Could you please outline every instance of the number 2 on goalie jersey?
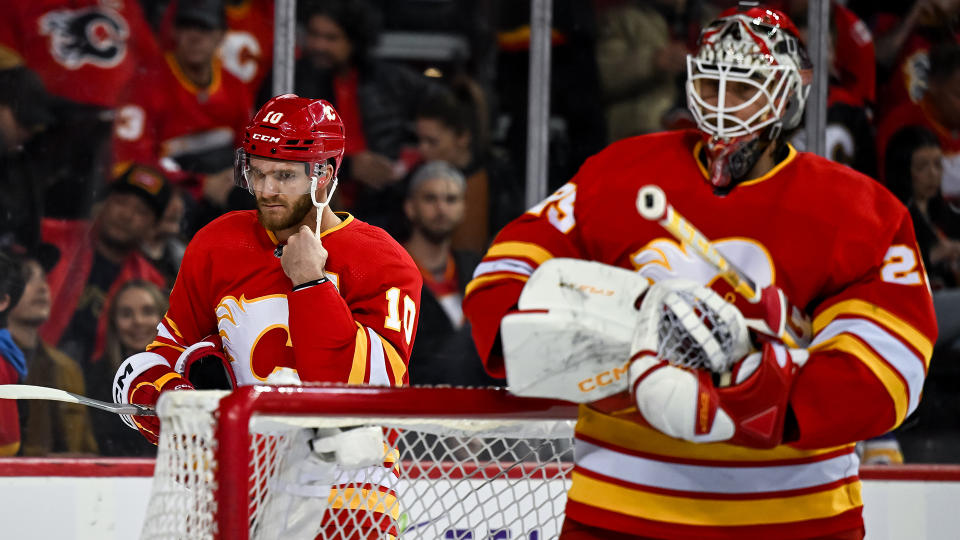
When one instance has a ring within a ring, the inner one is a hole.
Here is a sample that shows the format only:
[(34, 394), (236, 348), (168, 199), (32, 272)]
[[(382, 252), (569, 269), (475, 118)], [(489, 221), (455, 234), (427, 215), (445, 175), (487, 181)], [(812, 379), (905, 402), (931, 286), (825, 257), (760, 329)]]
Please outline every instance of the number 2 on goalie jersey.
[(416, 303), (407, 295), (403, 295), (403, 317), (401, 321), (399, 308), (401, 292), (399, 288), (393, 287), (386, 292), (388, 308), (384, 323), (385, 328), (401, 332), (401, 325), (405, 340), (408, 345), (411, 343), (412, 335), (416, 314)]

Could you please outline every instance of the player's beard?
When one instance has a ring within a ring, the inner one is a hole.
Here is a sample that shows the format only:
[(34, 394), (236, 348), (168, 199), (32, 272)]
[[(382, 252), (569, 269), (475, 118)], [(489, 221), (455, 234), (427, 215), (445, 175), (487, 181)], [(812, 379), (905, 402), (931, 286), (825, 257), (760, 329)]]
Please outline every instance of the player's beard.
[[(292, 228), (300, 224), (304, 219), (313, 207), (313, 205), (309, 195), (303, 195), (289, 203), (283, 201), (278, 198), (274, 199), (260, 198), (257, 199), (257, 209), (258, 221), (267, 229), (271, 231), (280, 231)], [(287, 211), (278, 216), (273, 216), (265, 214), (262, 209), (263, 204), (282, 204), (286, 207)]]
[(417, 220), (411, 224), (426, 240), (433, 244), (438, 245), (450, 239), (456, 226), (451, 220), (436, 220), (429, 222)]

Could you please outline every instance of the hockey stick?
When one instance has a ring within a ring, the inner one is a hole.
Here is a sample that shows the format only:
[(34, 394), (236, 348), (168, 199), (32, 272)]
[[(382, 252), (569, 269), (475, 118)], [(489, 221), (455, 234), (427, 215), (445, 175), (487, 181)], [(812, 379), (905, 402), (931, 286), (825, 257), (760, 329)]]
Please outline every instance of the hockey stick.
[[(684, 244), (691, 247), (702, 259), (715, 267), (723, 278), (739, 293), (751, 301), (759, 301), (760, 291), (756, 284), (744, 272), (727, 260), (703, 234), (669, 204), (663, 191), (660, 187), (651, 184), (642, 187), (637, 194), (636, 206), (639, 214), (647, 220), (655, 221)], [(791, 304), (787, 310), (787, 320), (785, 326), (785, 335), (780, 336), (789, 347), (805, 347), (809, 344), (812, 333), (812, 324), (808, 316)]]
[(146, 416), (156, 416), (156, 411), (150, 407), (134, 404), (117, 404), (105, 402), (58, 389), (40, 386), (16, 384), (2, 384), (0, 388), (0, 399), (35, 399), (50, 400), (81, 404), (113, 413)]

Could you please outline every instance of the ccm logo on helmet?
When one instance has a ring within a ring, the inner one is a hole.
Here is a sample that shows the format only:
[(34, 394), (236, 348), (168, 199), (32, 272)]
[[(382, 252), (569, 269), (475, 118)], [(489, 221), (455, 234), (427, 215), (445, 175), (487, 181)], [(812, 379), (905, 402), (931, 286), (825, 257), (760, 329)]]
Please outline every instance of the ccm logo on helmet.
[(280, 141), (280, 137), (274, 137), (257, 133), (251, 135), (253, 139), (261, 140), (270, 143), (275, 143)]

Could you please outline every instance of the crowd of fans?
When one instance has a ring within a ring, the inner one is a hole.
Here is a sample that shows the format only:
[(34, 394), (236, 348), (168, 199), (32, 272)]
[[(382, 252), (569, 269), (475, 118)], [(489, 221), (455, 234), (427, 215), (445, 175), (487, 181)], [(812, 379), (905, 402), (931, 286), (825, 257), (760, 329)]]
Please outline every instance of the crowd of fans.
[[(0, 24), (0, 353), (0, 381), (51, 386), (109, 401), (111, 375), (122, 360), (151, 342), (187, 243), (197, 230), (227, 211), (254, 207), (252, 197), (234, 184), (234, 149), (253, 110), (270, 98), (274, 9), (272, 0), (14, 0)], [(459, 304), (478, 258), (500, 227), (523, 211), (530, 17), (528, 1), (300, 0), (297, 10), (298, 32), (294, 93), (332, 101), (344, 120), (348, 141), (335, 205), (393, 234), (413, 256), (424, 277), (421, 321), (409, 372), (412, 384), (503, 385), (483, 373)], [(830, 6), (827, 156), (877, 179), (909, 206), (935, 298), (940, 334), (921, 409), (897, 434), (910, 461), (947, 461), (945, 442), (960, 442), (957, 388), (960, 335), (960, 0), (835, 1)], [(736, 2), (726, 0), (554, 0), (548, 178), (550, 187), (562, 185), (586, 158), (610, 142), (634, 135), (693, 126), (685, 105), (686, 58), (703, 22)], [(109, 414), (59, 402), (0, 402), (0, 455), (92, 454), (145, 456), (153, 449)], [(769, 0), (806, 29), (807, 0)], [(418, 48), (418, 37), (445, 36), (448, 49)], [(802, 128), (791, 139), (799, 149), (807, 147)], [(387, 49), (385, 35), (407, 46)]]

